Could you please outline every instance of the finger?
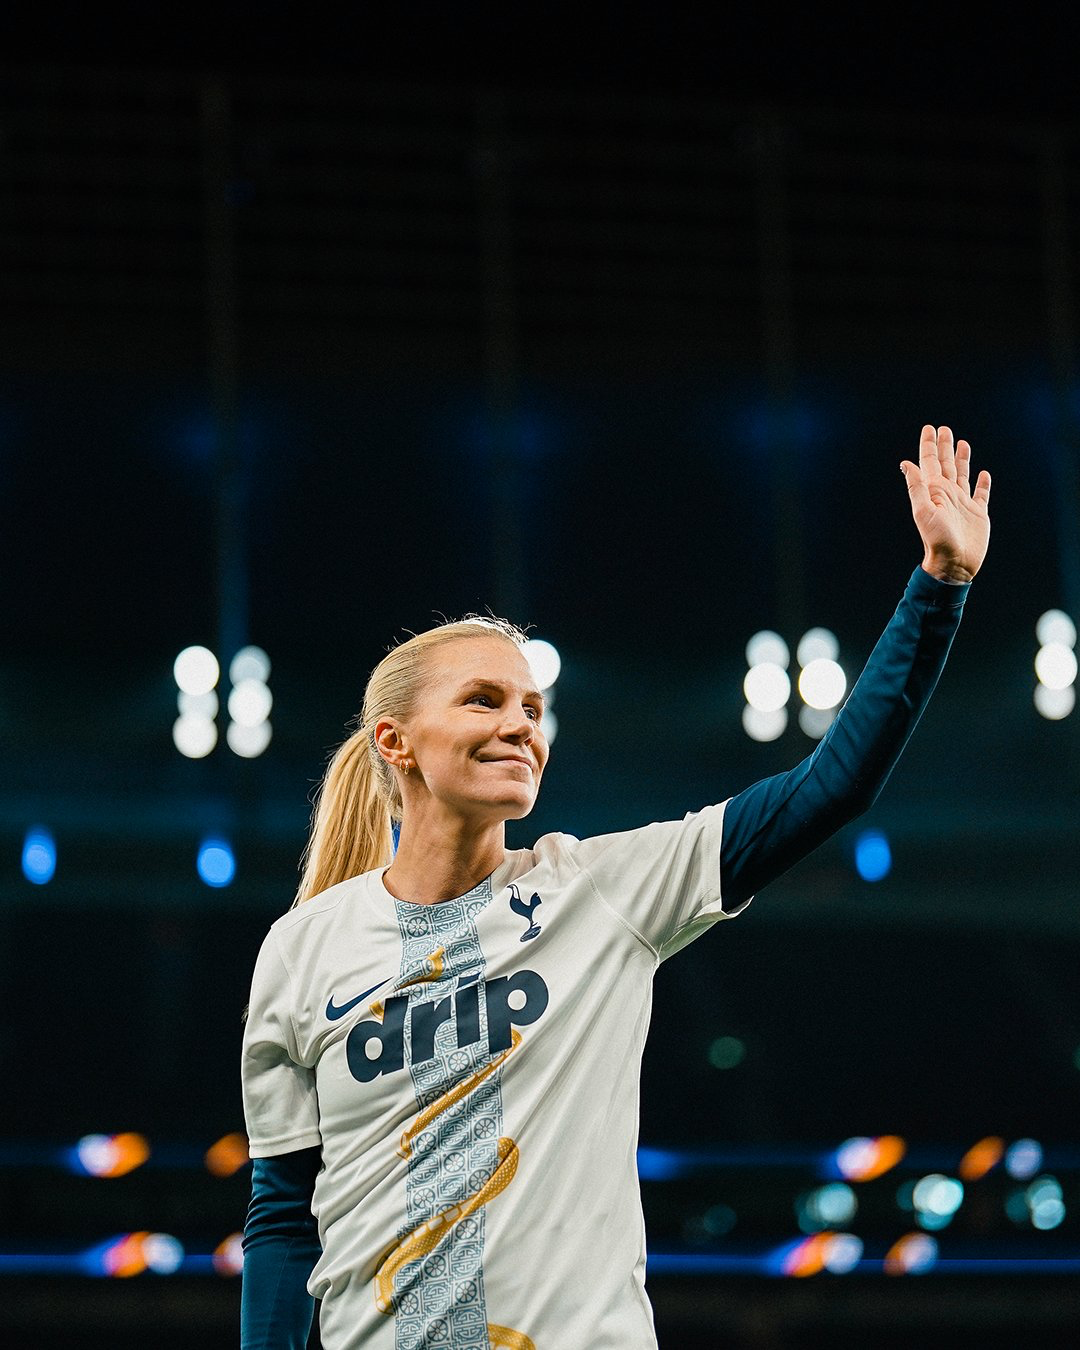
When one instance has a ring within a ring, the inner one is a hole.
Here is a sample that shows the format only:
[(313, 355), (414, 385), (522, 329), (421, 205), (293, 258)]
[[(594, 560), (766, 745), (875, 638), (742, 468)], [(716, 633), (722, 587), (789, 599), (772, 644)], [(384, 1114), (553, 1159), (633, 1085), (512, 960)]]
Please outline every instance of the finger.
[(956, 470), (953, 443), (953, 434), (950, 427), (943, 426), (938, 429), (937, 443), (938, 457), (942, 476), (951, 481), (956, 481)]
[(901, 462), (900, 467), (905, 476), (907, 486), (913, 509), (923, 506), (933, 506), (921, 469), (910, 461), (906, 460)]
[(920, 441), (920, 450), (919, 469), (924, 477), (936, 475), (940, 470), (937, 445), (937, 429), (931, 425), (925, 425), (922, 430)]
[(973, 500), (984, 506), (988, 505), (991, 487), (991, 476), (988, 471), (982, 470), (979, 474), (974, 493)]
[(969, 443), (965, 440), (959, 440), (956, 446), (956, 481), (966, 494), (970, 491), (969, 479), (971, 448)]

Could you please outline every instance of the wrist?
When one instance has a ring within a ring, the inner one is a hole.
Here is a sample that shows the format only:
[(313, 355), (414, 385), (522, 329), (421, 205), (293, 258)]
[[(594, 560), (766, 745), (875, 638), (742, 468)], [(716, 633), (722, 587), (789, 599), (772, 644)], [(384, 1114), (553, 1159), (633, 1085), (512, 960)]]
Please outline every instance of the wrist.
[(935, 558), (930, 555), (925, 555), (921, 565), (922, 569), (937, 580), (951, 584), (969, 584), (976, 573), (954, 562)]

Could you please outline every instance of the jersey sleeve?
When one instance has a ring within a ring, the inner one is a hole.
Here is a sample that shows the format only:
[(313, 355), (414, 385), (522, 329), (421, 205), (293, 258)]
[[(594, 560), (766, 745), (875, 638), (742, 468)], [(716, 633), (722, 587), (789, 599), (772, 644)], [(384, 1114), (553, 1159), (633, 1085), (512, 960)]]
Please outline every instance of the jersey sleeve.
[(901, 755), (938, 682), (960, 621), (970, 583), (951, 583), (932, 577), (919, 566), (914, 570), (896, 611), (875, 647), (852, 692), (816, 749), (792, 770), (760, 781), (730, 799), (725, 816), (721, 860), (726, 896), (732, 904), (757, 892), (874, 804)]
[(301, 1062), (291, 1010), (291, 978), (278, 946), (276, 933), (272, 928), (262, 944), (255, 966), (242, 1050), (242, 1092), (250, 1157), (255, 1158), (271, 1157), (322, 1143), (314, 1070)]
[(597, 896), (618, 920), (661, 960), (674, 953), (719, 920), (737, 915), (750, 900), (725, 908), (721, 883), (720, 854), (726, 801), (691, 812), (679, 820), (655, 822), (636, 829), (578, 840), (566, 838), (574, 864), (587, 875)]

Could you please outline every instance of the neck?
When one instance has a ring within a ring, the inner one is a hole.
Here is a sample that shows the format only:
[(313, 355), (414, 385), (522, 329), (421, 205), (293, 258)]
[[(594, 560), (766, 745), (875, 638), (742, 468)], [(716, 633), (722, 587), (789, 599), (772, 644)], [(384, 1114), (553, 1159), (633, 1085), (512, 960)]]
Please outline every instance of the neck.
[(505, 855), (505, 828), (503, 820), (478, 826), (459, 817), (448, 821), (403, 820), (397, 849), (392, 864), (383, 875), (383, 883), (395, 898), (419, 904), (432, 904), (463, 895), (471, 890), (503, 863)]

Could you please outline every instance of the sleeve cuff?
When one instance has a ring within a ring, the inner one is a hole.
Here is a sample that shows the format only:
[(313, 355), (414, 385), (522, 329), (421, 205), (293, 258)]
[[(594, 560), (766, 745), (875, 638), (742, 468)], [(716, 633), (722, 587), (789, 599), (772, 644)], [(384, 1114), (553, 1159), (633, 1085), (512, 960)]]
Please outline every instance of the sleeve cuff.
[(915, 597), (927, 603), (930, 609), (958, 609), (962, 607), (972, 583), (944, 581), (934, 577), (923, 569), (920, 563), (914, 570), (907, 587)]

